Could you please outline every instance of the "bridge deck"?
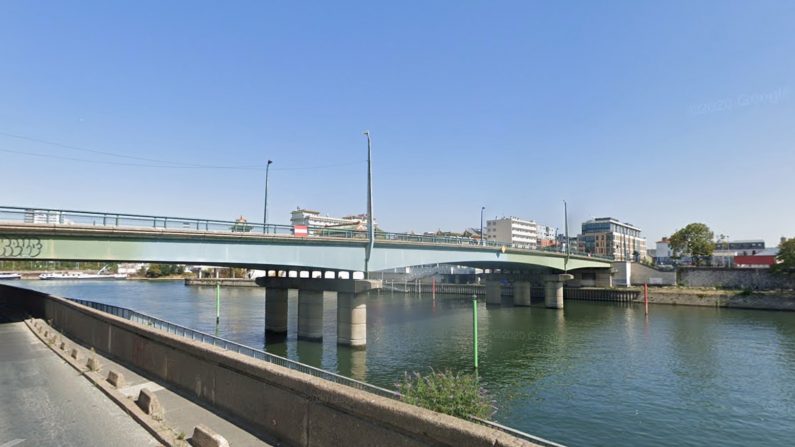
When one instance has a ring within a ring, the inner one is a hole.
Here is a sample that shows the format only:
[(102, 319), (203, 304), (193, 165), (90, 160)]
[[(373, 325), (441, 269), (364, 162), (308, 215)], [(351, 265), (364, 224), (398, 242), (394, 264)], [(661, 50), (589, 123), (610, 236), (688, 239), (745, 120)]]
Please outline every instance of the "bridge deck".
[[(253, 224), (163, 217), (118, 215), (45, 210), (13, 209), (0, 207), (0, 259), (61, 260), (77, 260), (119, 262), (158, 262), (239, 266), (254, 268), (289, 267), (343, 271), (375, 271), (408, 266), (440, 264), (467, 265), (480, 268), (504, 268), (520, 270), (534, 266), (558, 270), (585, 268), (610, 268), (609, 260), (580, 255), (567, 255), (559, 252), (508, 247), (492, 241), (482, 245), (475, 239), (459, 237), (380, 232), (376, 233), (369, 266), (365, 267), (365, 254), (368, 243), (366, 232), (315, 227), (309, 229), (306, 236), (293, 235), (292, 226), (260, 226), (261, 231), (253, 231)], [(43, 213), (47, 218), (39, 223), (35, 217)]]

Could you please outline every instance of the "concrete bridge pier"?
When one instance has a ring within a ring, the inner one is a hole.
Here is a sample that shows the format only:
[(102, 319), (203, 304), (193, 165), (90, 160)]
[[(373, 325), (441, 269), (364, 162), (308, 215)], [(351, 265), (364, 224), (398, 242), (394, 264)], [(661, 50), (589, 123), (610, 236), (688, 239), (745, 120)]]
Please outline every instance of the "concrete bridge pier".
[(513, 302), (514, 306), (531, 306), (531, 285), (529, 281), (515, 281), (513, 284)]
[(545, 277), (545, 305), (547, 308), (564, 309), (563, 288), (564, 282), (573, 279), (573, 275), (569, 274), (560, 274), (556, 275), (549, 275)]
[(308, 340), (322, 340), (323, 332), (323, 315), (324, 291), (304, 289), (299, 289), (298, 296), (298, 338)]
[(502, 288), (500, 280), (488, 280), (485, 282), (486, 300), (486, 305), (501, 305), (501, 298)]
[(288, 288), (281, 288), (269, 287), (266, 289), (265, 320), (265, 329), (267, 334), (286, 336), (288, 325)]
[[(296, 277), (262, 277), (255, 279), (258, 285), (266, 287), (266, 328), (270, 325), (277, 327), (277, 323), (284, 322), (283, 328), (286, 334), (287, 310), (287, 289), (297, 289), (299, 294), (298, 299), (298, 338), (322, 340), (324, 294), (337, 292), (337, 340), (339, 344), (363, 348), (366, 344), (366, 298), (369, 290), (382, 288), (382, 281), (369, 280), (309, 278)], [(276, 315), (271, 315), (271, 299), (277, 300)], [(282, 303), (281, 295), (283, 289), (284, 312), (279, 305)]]
[(337, 343), (343, 345), (348, 345), (354, 347), (364, 347), (366, 344), (366, 323), (367, 319), (366, 304), (366, 292), (355, 293), (351, 292), (338, 292), (337, 297)]

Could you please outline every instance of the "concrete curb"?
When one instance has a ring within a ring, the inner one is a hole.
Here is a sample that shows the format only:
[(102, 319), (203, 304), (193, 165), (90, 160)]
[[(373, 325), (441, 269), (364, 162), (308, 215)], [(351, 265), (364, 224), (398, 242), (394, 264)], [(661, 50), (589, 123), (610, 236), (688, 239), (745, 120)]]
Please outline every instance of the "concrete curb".
[(145, 388), (140, 390), (138, 399), (136, 401), (136, 405), (152, 418), (159, 421), (163, 420), (164, 413), (159, 401), (152, 391)]
[(28, 327), (39, 339), (62, 359), (76, 370), (120, 407), (145, 429), (159, 442), (168, 447), (186, 447), (188, 443), (177, 438), (170, 429), (148, 415), (133, 402), (108, 383), (104, 377), (97, 371), (92, 371), (70, 356), (72, 352), (79, 352), (76, 344), (62, 336), (61, 349), (56, 349), (56, 345), (51, 345), (43, 335), (45, 330), (52, 334), (54, 329), (37, 319), (26, 319), (25, 323)]
[(200, 424), (195, 427), (190, 441), (193, 447), (231, 447), (227, 440), (207, 427)]
[(117, 389), (122, 388), (126, 386), (126, 381), (123, 374), (112, 370), (109, 370), (107, 378), (107, 382)]

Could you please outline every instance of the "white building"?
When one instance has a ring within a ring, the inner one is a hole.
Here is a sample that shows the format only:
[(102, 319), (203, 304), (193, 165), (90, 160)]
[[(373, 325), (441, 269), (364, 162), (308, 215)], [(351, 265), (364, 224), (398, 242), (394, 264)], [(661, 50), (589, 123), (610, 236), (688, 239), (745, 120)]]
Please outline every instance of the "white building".
[(667, 238), (662, 238), (662, 240), (656, 242), (656, 247), (654, 257), (655, 263), (659, 265), (671, 264), (672, 262), (673, 253), (669, 245), (669, 242)]
[(117, 273), (131, 275), (133, 275), (149, 264), (141, 263), (118, 263)]
[(45, 224), (60, 224), (64, 223), (64, 219), (63, 219), (60, 211), (50, 210), (37, 210), (29, 209), (25, 211), (24, 223)]
[[(361, 226), (363, 230), (367, 228), (367, 214), (346, 216), (341, 218), (321, 215), (319, 211), (298, 208), (291, 212), (291, 225), (303, 225), (311, 227), (346, 226)], [(374, 225), (377, 229), (377, 224), (374, 220)]]
[(557, 228), (549, 226), (538, 224), (536, 225), (537, 239), (537, 244), (538, 248), (550, 247), (557, 245)]
[(486, 240), (498, 242), (515, 248), (536, 249), (538, 244), (537, 231), (537, 225), (534, 221), (522, 219), (514, 217), (504, 217), (499, 219), (488, 220), (486, 228)]

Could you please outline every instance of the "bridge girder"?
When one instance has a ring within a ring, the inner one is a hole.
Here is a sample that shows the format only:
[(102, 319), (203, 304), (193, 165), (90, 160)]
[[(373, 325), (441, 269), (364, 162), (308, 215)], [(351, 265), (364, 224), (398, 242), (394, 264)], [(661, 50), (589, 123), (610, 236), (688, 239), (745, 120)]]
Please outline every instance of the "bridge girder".
[[(366, 240), (325, 238), (303, 238), (244, 233), (227, 233), (148, 229), (137, 230), (97, 227), (16, 224), (12, 225), (0, 225), (0, 260), (52, 260), (126, 262), (149, 262), (237, 266), (262, 269), (274, 267), (336, 271), (363, 271)], [(533, 266), (564, 270), (565, 255), (552, 252), (538, 252), (478, 246), (414, 243), (399, 241), (377, 240), (371, 256), (369, 270), (374, 271), (418, 265), (441, 264), (466, 265), (481, 268), (499, 268), (520, 269), (524, 266)], [(583, 268), (610, 268), (609, 261), (572, 255), (568, 262), (568, 271)]]

